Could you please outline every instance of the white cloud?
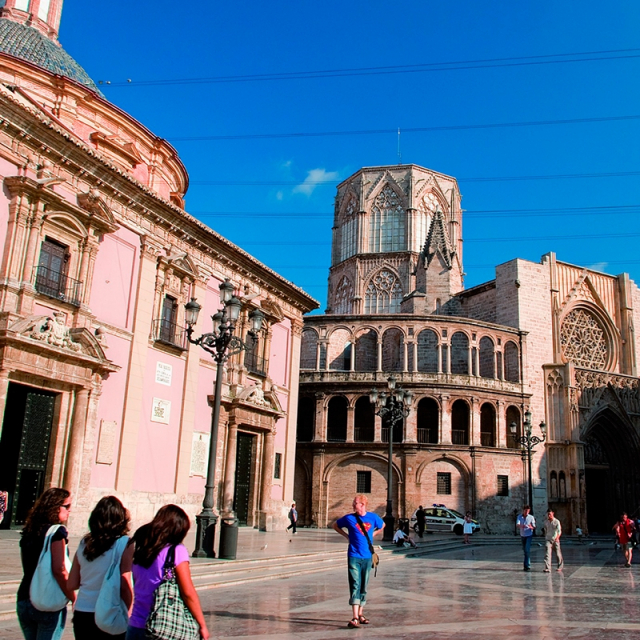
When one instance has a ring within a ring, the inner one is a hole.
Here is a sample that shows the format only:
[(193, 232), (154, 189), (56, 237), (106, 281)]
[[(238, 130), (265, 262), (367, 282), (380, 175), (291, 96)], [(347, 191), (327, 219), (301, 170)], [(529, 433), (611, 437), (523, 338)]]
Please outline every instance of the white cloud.
[(282, 201), (284, 197), (284, 194), (282, 190), (279, 190), (276, 194), (276, 198), (277, 200)]
[(598, 262), (586, 267), (588, 268), (595, 271), (605, 271), (608, 265), (608, 262)]
[(308, 196), (310, 196), (318, 185), (315, 183), (336, 180), (339, 178), (339, 173), (334, 171), (327, 171), (323, 168), (317, 168), (309, 171), (304, 181), (293, 189), (293, 193), (302, 193)]

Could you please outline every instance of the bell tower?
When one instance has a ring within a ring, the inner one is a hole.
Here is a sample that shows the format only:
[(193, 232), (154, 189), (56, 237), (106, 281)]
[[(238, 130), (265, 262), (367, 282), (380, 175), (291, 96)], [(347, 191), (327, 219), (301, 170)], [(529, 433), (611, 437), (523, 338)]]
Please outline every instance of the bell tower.
[(47, 37), (57, 43), (57, 39), (61, 16), (63, 0), (5, 0), (1, 3), (0, 14), (0, 18), (8, 19), (21, 24), (35, 28)]

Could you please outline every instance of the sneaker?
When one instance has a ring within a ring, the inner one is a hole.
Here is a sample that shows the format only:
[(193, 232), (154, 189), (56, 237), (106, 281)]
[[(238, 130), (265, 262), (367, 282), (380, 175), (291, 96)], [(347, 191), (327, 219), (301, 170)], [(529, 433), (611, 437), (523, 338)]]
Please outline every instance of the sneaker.
[(550, 570), (545, 568), (543, 572), (548, 573), (550, 573)]
[(563, 566), (559, 566), (556, 571), (558, 572), (562, 572), (563, 570)]
[(527, 571), (531, 571), (531, 568), (529, 567), (524, 567), (523, 570), (529, 572)]

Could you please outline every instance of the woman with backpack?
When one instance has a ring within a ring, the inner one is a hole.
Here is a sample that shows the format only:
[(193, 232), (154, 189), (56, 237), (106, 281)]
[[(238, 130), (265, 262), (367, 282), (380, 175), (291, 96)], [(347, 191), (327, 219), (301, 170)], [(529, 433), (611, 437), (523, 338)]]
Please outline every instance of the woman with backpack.
[(34, 576), (51, 526), (57, 526), (56, 530), (49, 535), (50, 541), (51, 572), (55, 581), (65, 596), (73, 603), (75, 596), (74, 591), (67, 586), (68, 573), (66, 564), (68, 531), (64, 525), (68, 519), (71, 506), (71, 496), (68, 490), (60, 488), (50, 488), (41, 495), (27, 516), (20, 543), (22, 565), (24, 574), (17, 593), (17, 613), (19, 622), (26, 640), (59, 640), (63, 632), (67, 615), (66, 605), (58, 611), (47, 611), (38, 609), (32, 604), (30, 593), (32, 580), (39, 580)]
[(173, 573), (179, 589), (179, 594), (187, 610), (183, 613), (192, 615), (199, 630), (200, 639), (207, 640), (209, 635), (198, 596), (191, 578), (189, 562), (189, 552), (182, 543), (190, 527), (188, 516), (180, 507), (171, 504), (161, 507), (152, 521), (138, 529), (134, 535), (135, 550), (133, 556), (134, 603), (125, 640), (144, 640), (148, 638), (146, 629), (148, 620), (154, 611), (154, 595), (166, 575), (166, 567)]
[[(73, 618), (74, 635), (77, 640), (89, 639), (96, 640), (124, 640), (126, 634), (112, 635), (100, 629), (96, 624), (95, 617), (96, 604), (106, 575), (111, 565), (115, 552), (121, 553), (119, 564), (120, 586), (120, 597), (129, 610), (133, 597), (131, 582), (131, 569), (133, 553), (133, 545), (127, 546), (130, 520), (129, 513), (116, 496), (106, 496), (99, 501), (89, 517), (89, 533), (84, 536), (75, 555), (68, 582), (69, 589), (78, 589)], [(123, 537), (127, 539), (116, 547), (116, 543)]]

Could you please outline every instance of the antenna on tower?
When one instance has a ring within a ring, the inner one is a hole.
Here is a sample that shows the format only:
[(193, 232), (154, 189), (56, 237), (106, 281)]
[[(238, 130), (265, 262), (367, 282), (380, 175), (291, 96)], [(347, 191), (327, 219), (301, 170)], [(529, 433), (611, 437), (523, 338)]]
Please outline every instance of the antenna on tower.
[(401, 165), (402, 164), (401, 147), (401, 132), (399, 127), (398, 129), (398, 145), (397, 150), (398, 160), (398, 164)]

